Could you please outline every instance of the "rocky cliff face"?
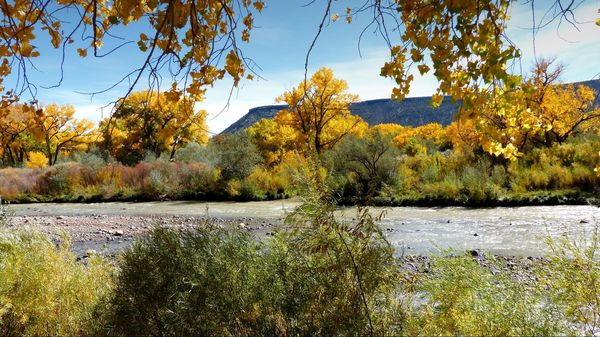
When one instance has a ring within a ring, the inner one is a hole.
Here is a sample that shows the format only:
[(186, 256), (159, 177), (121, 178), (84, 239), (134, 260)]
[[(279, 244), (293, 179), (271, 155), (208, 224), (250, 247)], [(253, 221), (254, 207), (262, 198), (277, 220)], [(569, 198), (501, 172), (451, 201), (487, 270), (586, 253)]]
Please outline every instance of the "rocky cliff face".
[[(413, 127), (435, 122), (443, 125), (447, 125), (451, 123), (460, 104), (452, 104), (450, 97), (445, 97), (440, 107), (434, 109), (431, 105), (431, 97), (417, 97), (415, 98), (407, 98), (402, 101), (397, 101), (389, 99), (380, 99), (358, 102), (351, 105), (350, 109), (352, 113), (362, 117), (370, 126), (387, 123), (394, 123)], [(281, 110), (286, 108), (286, 105), (270, 105), (250, 109), (247, 114), (223, 131), (223, 133), (234, 133), (248, 127), (263, 118), (272, 118)], [(574, 84), (579, 84), (586, 85), (600, 92), (600, 80), (590, 80), (592, 81), (577, 82)], [(596, 102), (600, 106), (600, 95), (597, 95)]]

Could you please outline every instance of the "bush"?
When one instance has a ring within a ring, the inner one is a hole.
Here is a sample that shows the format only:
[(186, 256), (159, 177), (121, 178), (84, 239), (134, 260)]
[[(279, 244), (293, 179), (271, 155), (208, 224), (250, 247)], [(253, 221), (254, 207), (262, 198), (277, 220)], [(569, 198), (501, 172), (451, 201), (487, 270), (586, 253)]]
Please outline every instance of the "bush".
[(113, 268), (103, 260), (96, 256), (89, 259), (85, 265), (75, 261), (75, 256), (70, 252), (68, 243), (63, 243), (57, 248), (46, 235), (32, 230), (12, 230), (0, 229), (0, 334), (7, 336), (18, 336), (22, 335), (35, 336), (68, 336), (80, 335), (95, 324), (94, 310), (96, 306), (112, 289)]
[(549, 289), (551, 301), (561, 307), (562, 316), (570, 326), (572, 335), (592, 336), (598, 333), (600, 325), (600, 252), (599, 229), (597, 225), (591, 232), (579, 238), (563, 237), (558, 240), (547, 239), (551, 252), (550, 256), (551, 260), (540, 279), (540, 286)]
[(163, 228), (156, 228), (146, 237), (135, 243), (122, 257), (121, 271), (115, 290), (105, 308), (102, 320), (104, 330), (98, 333), (118, 336), (143, 335), (259, 336), (270, 335), (284, 336), (379, 335), (400, 332), (403, 316), (398, 304), (398, 274), (393, 258), (393, 249), (386, 241), (367, 213), (362, 213), (360, 223), (352, 228), (336, 222), (333, 216), (331, 205), (320, 198), (314, 198), (290, 218), (297, 230), (279, 234), (265, 244), (253, 238), (246, 231), (226, 230), (199, 230), (179, 232)]
[(27, 158), (25, 162), (25, 167), (30, 168), (42, 168), (47, 166), (48, 164), (48, 159), (46, 155), (44, 153), (36, 151), (32, 151), (27, 154)]
[(41, 172), (44, 172), (39, 179), (37, 183), (37, 188), (38, 193), (60, 197), (70, 194), (76, 187), (77, 181), (75, 180), (79, 178), (79, 176), (76, 172), (79, 166), (74, 163), (68, 163), (64, 164), (59, 164), (51, 167)]
[(545, 294), (535, 285), (530, 285), (504, 272), (498, 272), (503, 268), (492, 258), (487, 261), (487, 266), (480, 265), (479, 261), (469, 256), (448, 256), (446, 251), (444, 255), (433, 258), (428, 277), (421, 280), (416, 289), (419, 299), (414, 299), (408, 326), (409, 335), (438, 336), (460, 335), (467, 336), (516, 336), (557, 335), (565, 332), (564, 324), (556, 318), (559, 313), (546, 300)]
[(378, 195), (384, 186), (395, 185), (397, 178), (397, 161), (398, 151), (391, 143), (391, 138), (378, 132), (376, 132), (362, 138), (359, 138), (353, 135), (346, 136), (344, 140), (335, 147), (330, 159), (333, 173), (344, 176), (346, 185), (341, 187), (344, 191), (352, 191), (355, 197), (362, 201), (366, 200), (368, 202), (370, 198)]
[(256, 147), (245, 132), (241, 132), (233, 135), (220, 135), (211, 141), (208, 146), (214, 153), (218, 154), (217, 165), (221, 170), (221, 176), (226, 181), (233, 179), (242, 180), (251, 174), (255, 167), (260, 163), (262, 158)]
[(155, 228), (148, 236), (135, 243), (122, 257), (122, 271), (117, 280), (117, 286), (110, 300), (106, 317), (106, 334), (118, 336), (145, 335), (165, 336), (185, 335), (218, 336), (263, 335), (268, 326), (265, 321), (269, 319), (268, 305), (260, 303), (272, 289), (261, 273), (266, 272), (259, 259), (262, 253), (258, 242), (253, 240), (245, 231), (203, 231), (177, 232), (163, 228)]

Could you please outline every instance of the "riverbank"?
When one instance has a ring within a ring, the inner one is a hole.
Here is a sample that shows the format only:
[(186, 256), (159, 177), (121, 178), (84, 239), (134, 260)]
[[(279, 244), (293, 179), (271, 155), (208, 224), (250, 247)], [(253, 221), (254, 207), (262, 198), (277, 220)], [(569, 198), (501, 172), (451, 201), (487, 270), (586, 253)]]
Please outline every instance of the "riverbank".
[[(48, 215), (11, 216), (7, 228), (29, 228), (37, 230), (47, 235), (57, 244), (68, 238), (73, 252), (78, 260), (84, 260), (91, 256), (92, 252), (109, 257), (115, 257), (131, 246), (136, 240), (149, 233), (154, 227), (159, 226), (182, 231), (203, 228), (244, 230), (259, 239), (274, 235), (284, 227), (282, 219), (239, 217), (231, 218), (181, 215), (163, 216), (139, 216), (91, 214), (87, 215), (64, 216)], [(548, 263), (546, 258), (539, 256), (524, 256), (494, 255), (480, 249), (451, 251), (453, 256), (465, 255), (472, 257), (478, 264), (493, 273), (508, 273), (518, 280), (529, 283), (534, 281), (533, 269)], [(412, 254), (409, 250), (403, 250), (397, 257), (399, 267), (409, 277), (426, 277), (432, 273), (432, 254)], [(394, 237), (392, 228), (384, 225), (384, 232), (388, 237)], [(440, 255), (447, 255), (447, 251)]]
[[(600, 205), (600, 197), (595, 193), (569, 189), (570, 190), (552, 190), (510, 194), (476, 199), (459, 196), (453, 198), (422, 195), (403, 195), (387, 197), (380, 196), (372, 198), (369, 203), (370, 206), (399, 207), (443, 207), (456, 206), (474, 208), (499, 207), (544, 206), (569, 205)], [(273, 201), (290, 199), (296, 199), (287, 195), (272, 195), (261, 198), (246, 196), (229, 197), (223, 194), (207, 195), (194, 195), (172, 196), (167, 195), (151, 196), (140, 194), (118, 194), (109, 196), (97, 195), (44, 195), (34, 194), (32, 195), (18, 195), (3, 201), (14, 204), (65, 203), (91, 203), (129, 202), (175, 201), (210, 202), (244, 202)], [(338, 206), (345, 206), (366, 205), (364, 201), (353, 198), (345, 198), (338, 202)]]
[[(556, 239), (568, 235), (578, 238), (593, 230), (600, 218), (600, 208), (593, 206), (570, 206), (565, 205), (487, 208), (439, 207), (434, 208), (412, 207), (371, 207), (370, 211), (375, 216), (383, 215), (378, 224), (399, 255), (430, 255), (437, 251), (449, 248), (459, 251), (484, 250), (502, 256), (542, 256), (548, 253), (545, 239), (549, 237)], [(75, 246), (97, 250), (105, 246), (118, 246), (145, 232), (157, 224), (178, 228), (186, 228), (198, 225), (215, 225), (235, 227), (240, 224), (262, 237), (281, 227), (284, 219), (301, 202), (298, 198), (285, 200), (254, 202), (209, 202), (175, 201), (133, 203), (56, 204), (50, 203), (44, 204), (10, 205), (16, 226), (30, 225), (36, 227), (47, 233), (64, 232), (72, 236)], [(355, 221), (357, 211), (356, 207), (341, 207), (335, 213), (340, 220), (347, 222)], [(110, 231), (123, 231), (114, 236)]]
[[(448, 207), (453, 206), (473, 208), (503, 207), (544, 206), (571, 205), (600, 205), (600, 200), (597, 194), (573, 190), (556, 190), (554, 191), (539, 191), (501, 195), (496, 197), (487, 197), (476, 199), (465, 197), (460, 197), (450, 198), (433, 196), (413, 195), (390, 197), (374, 197), (371, 202), (373, 206), (396, 207)], [(340, 204), (348, 206), (354, 204), (352, 200), (343, 200)]]

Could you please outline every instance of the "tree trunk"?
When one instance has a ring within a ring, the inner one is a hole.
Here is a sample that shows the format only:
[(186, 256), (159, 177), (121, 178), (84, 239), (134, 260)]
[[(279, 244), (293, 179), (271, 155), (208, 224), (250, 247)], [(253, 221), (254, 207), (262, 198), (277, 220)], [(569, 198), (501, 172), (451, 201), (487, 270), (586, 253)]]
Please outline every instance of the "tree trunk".
[(173, 161), (177, 150), (177, 146), (178, 146), (180, 141), (180, 137), (178, 136), (177, 136), (172, 145), (172, 148), (170, 156), (170, 161)]

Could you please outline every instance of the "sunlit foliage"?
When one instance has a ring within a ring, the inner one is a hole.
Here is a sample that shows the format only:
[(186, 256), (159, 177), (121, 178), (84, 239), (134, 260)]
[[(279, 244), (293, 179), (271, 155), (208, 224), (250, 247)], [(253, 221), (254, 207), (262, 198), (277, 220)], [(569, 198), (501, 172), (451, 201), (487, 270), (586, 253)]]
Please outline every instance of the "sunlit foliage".
[(4, 108), (0, 108), (0, 157), (4, 165), (9, 165), (13, 166), (24, 161), (30, 144), (33, 139), (30, 132), (32, 126), (34, 122), (35, 108), (32, 106), (24, 104), (9, 106)]
[(151, 91), (141, 91), (133, 93), (122, 101), (114, 115), (106, 119), (101, 123), (100, 128), (104, 134), (104, 147), (117, 159), (126, 163), (136, 163), (140, 161), (149, 153), (158, 158), (164, 153), (168, 155), (168, 158), (173, 159), (179, 147), (190, 142), (196, 142), (204, 145), (208, 140), (208, 129), (205, 123), (207, 111), (196, 109), (194, 100), (185, 97), (175, 100), (168, 100), (168, 94)]
[(62, 151), (66, 152), (77, 149), (84, 149), (89, 144), (97, 140), (99, 135), (95, 133), (94, 127), (93, 123), (87, 120), (78, 120), (74, 119), (74, 114), (75, 110), (73, 106), (67, 105), (60, 106), (54, 104), (50, 104), (36, 111), (34, 118), (33, 132), (36, 138), (40, 140), (43, 144), (42, 148), (48, 160), (48, 165), (53, 165), (57, 162), (59, 153)]
[[(76, 44), (79, 56), (86, 57), (89, 53), (99, 57), (111, 51), (100, 49), (105, 42), (114, 42), (115, 36), (112, 32), (121, 27), (137, 24), (147, 28), (136, 38), (139, 49), (147, 55), (146, 61), (132, 75), (131, 79), (134, 85), (146, 70), (156, 74), (157, 69), (168, 63), (172, 70), (174, 91), (179, 81), (187, 83), (186, 92), (195, 98), (201, 97), (207, 87), (227, 74), (233, 78), (235, 85), (246, 73), (246, 62), (237, 43), (249, 41), (251, 31), (254, 26), (253, 14), (262, 11), (264, 3), (258, 0), (254, 1), (144, 1), (137, 0), (91, 1), (84, 0), (40, 2), (26, 0), (3, 3), (0, 7), (2, 15), (0, 22), (0, 90), (3, 90), (3, 79), (17, 67), (27, 86), (26, 70), (33, 58), (39, 57), (41, 48), (35, 46), (43, 41), (39, 34), (47, 34), (52, 47), (63, 50), (70, 44)], [(78, 40), (78, 36), (84, 36), (83, 42)]]
[(296, 149), (297, 133), (293, 127), (280, 123), (279, 120), (269, 119), (261, 119), (246, 130), (252, 141), (259, 149), (267, 166), (272, 166), (281, 162), (286, 153), (295, 149)]
[(25, 163), (25, 166), (29, 168), (42, 168), (48, 165), (48, 159), (46, 155), (43, 153), (34, 151), (32, 152), (27, 153), (27, 158), (28, 158)]
[(518, 88), (506, 92), (499, 88), (490, 93), (480, 93), (490, 101), (479, 113), (475, 124), (482, 136), (484, 149), (492, 154), (513, 160), (522, 154), (529, 147), (544, 146), (548, 147), (555, 143), (562, 143), (571, 135), (597, 126), (600, 119), (600, 110), (594, 105), (596, 94), (592, 89), (584, 86), (563, 85), (558, 82), (562, 70), (560, 66), (553, 68), (550, 60), (541, 60), (536, 65), (530, 78), (520, 84)]
[(349, 105), (357, 100), (358, 96), (347, 93), (348, 86), (346, 81), (334, 78), (333, 70), (327, 68), (323, 68), (314, 73), (311, 78), (301, 83), (296, 87), (280, 96), (277, 101), (286, 103), (288, 107), (278, 113), (275, 119), (278, 124), (290, 126), (297, 132), (297, 144), (303, 144), (306, 148), (307, 153), (321, 153), (324, 149), (332, 147), (344, 136), (349, 133), (360, 133), (367, 129), (366, 123), (359, 117), (350, 114)]
[(9, 336), (67, 336), (80, 335), (91, 328), (95, 323), (94, 311), (98, 303), (112, 291), (114, 267), (98, 256), (91, 257), (85, 265), (76, 261), (70, 250), (68, 239), (57, 248), (47, 235), (32, 230), (0, 228), (0, 259), (2, 267), (0, 271), (0, 333)]
[(445, 131), (442, 125), (437, 123), (430, 123), (418, 127), (412, 128), (406, 128), (400, 132), (393, 139), (394, 144), (398, 147), (403, 147), (408, 143), (410, 139), (417, 138), (433, 141), (436, 145), (441, 145), (445, 140)]
[[(440, 83), (437, 94), (433, 98), (434, 105), (440, 104), (444, 94), (449, 94), (455, 99), (461, 99), (464, 107), (468, 109), (484, 104), (478, 95), (479, 89), (495, 83), (502, 82), (510, 87), (514, 79), (509, 73), (506, 66), (508, 62), (519, 56), (519, 50), (504, 37), (509, 8), (512, 2), (508, 0), (487, 0), (483, 2), (444, 0), (413, 0), (409, 1), (394, 1), (397, 7), (402, 29), (398, 29), (403, 44), (391, 47), (391, 60), (382, 67), (381, 74), (396, 80), (397, 86), (392, 93), (392, 97), (402, 99), (409, 91), (414, 76), (410, 73), (410, 65), (415, 64), (422, 75), (432, 71)], [(460, 108), (460, 115), (467, 111)]]
[(457, 120), (446, 127), (446, 134), (445, 136), (452, 145), (453, 150), (458, 151), (462, 151), (465, 155), (480, 147), (481, 147), (483, 137), (474, 126), (473, 120), (463, 120), (465, 121)]

